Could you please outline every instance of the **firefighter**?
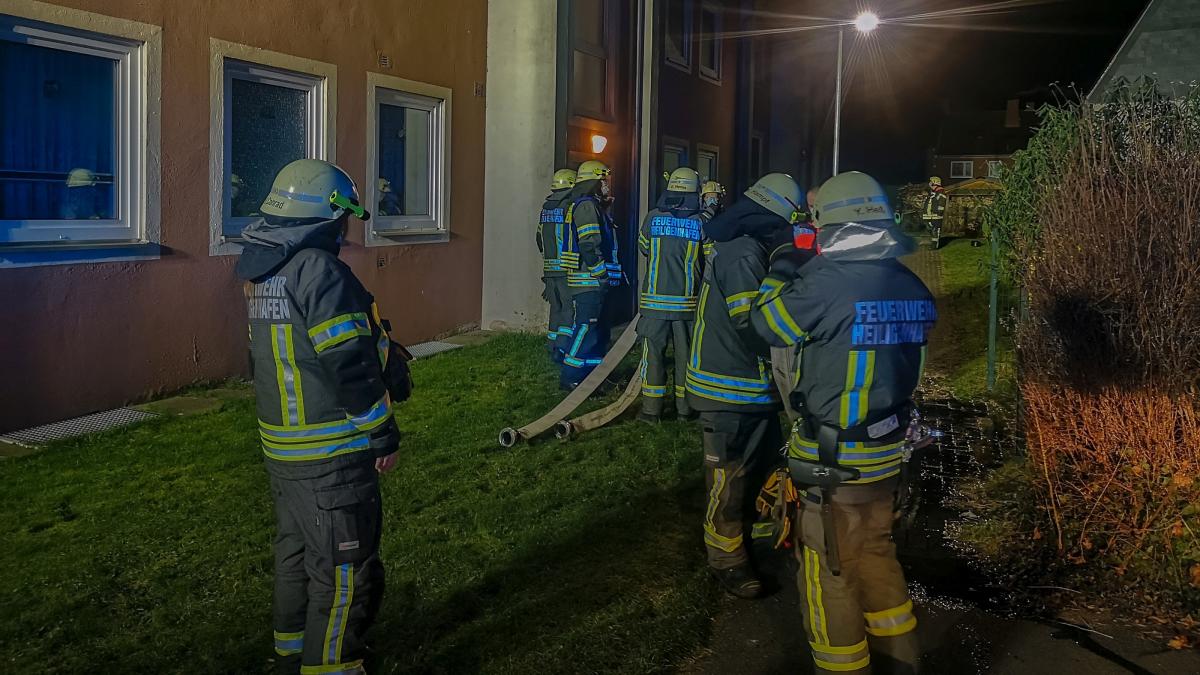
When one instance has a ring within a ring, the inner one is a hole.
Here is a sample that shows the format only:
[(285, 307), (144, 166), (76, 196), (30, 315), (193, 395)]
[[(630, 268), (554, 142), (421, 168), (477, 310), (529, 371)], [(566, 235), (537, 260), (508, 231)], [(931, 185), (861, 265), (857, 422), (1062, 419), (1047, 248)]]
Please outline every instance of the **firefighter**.
[(922, 213), (922, 217), (931, 235), (931, 246), (935, 249), (939, 248), (943, 222), (948, 205), (949, 197), (942, 185), (941, 177), (934, 176), (929, 178), (929, 186), (930, 192), (926, 199)]
[(802, 213), (802, 191), (790, 176), (777, 173), (764, 176), (745, 192), (745, 197), (706, 225), (706, 232), (716, 243), (704, 273), (686, 378), (688, 404), (700, 413), (708, 503), (704, 523), (704, 535), (709, 565), (715, 577), (731, 594), (744, 599), (759, 597), (763, 588), (747, 554), (746, 535), (754, 517), (754, 502), (765, 478), (775, 467), (782, 442), (779, 418), (780, 398), (773, 385), (766, 344), (756, 335), (749, 321), (754, 298), (767, 272), (769, 256), (774, 248), (790, 244), (792, 226)]
[(542, 206), (537, 234), (535, 238), (537, 246), (542, 255), (542, 268), (544, 287), (543, 298), (549, 303), (548, 336), (550, 354), (555, 363), (561, 363), (563, 354), (562, 344), (572, 336), (572, 306), (568, 291), (566, 274), (561, 258), (566, 228), (566, 214), (570, 206), (571, 191), (576, 181), (576, 172), (571, 169), (560, 169), (554, 173), (551, 184), (551, 192)]
[(580, 165), (567, 216), (567, 237), (561, 258), (567, 273), (567, 284), (573, 307), (572, 333), (563, 343), (565, 347), (559, 385), (565, 390), (573, 390), (602, 360), (608, 346), (610, 328), (605, 318), (604, 301), (609, 289), (619, 285), (624, 277), (619, 261), (613, 221), (607, 209), (613, 198), (610, 181), (611, 171), (602, 161), (590, 160)]
[(708, 180), (703, 185), (701, 189), (701, 207), (710, 214), (710, 217), (717, 215), (723, 210), (726, 196), (726, 190), (719, 182), (712, 180)]
[(666, 191), (642, 222), (638, 243), (640, 252), (647, 259), (640, 297), (640, 320), (637, 327), (639, 336), (643, 338), (642, 369), (642, 408), (638, 419), (652, 424), (660, 421), (668, 392), (666, 358), (669, 345), (674, 350), (674, 386), (672, 392), (678, 419), (690, 419), (694, 416), (686, 400), (684, 385), (703, 262), (703, 226), (708, 217), (700, 202), (698, 172), (685, 166), (670, 174)]
[(274, 639), (281, 673), (363, 673), (364, 635), (378, 611), (385, 584), (379, 553), (382, 519), (379, 476), (395, 467), (399, 438), (384, 377), (381, 349), (389, 344), (371, 296), (337, 255), (351, 215), (367, 220), (353, 180), (342, 169), (321, 160), (303, 159), (288, 164), (279, 173), (261, 208), (264, 217), (244, 229), (245, 244), (235, 271), (247, 284), (250, 344), (260, 435), (271, 485), (277, 526), (275, 540)]
[(801, 345), (802, 367), (795, 395), (802, 401), (802, 419), (794, 425), (788, 448), (789, 475), (801, 494), (795, 544), (804, 621), (818, 673), (871, 673), (869, 648), (886, 657), (894, 672), (916, 673), (918, 654), (913, 609), (891, 535), (901, 475), (909, 473), (906, 437), (913, 410), (912, 399), (923, 369), (928, 334), (937, 317), (933, 298), (922, 281), (897, 259), (915, 249), (915, 243), (900, 231), (881, 185), (865, 174), (850, 171), (827, 181), (820, 191), (816, 208), (821, 254), (798, 271), (793, 252), (777, 254), (749, 319), (759, 336), (774, 346)]

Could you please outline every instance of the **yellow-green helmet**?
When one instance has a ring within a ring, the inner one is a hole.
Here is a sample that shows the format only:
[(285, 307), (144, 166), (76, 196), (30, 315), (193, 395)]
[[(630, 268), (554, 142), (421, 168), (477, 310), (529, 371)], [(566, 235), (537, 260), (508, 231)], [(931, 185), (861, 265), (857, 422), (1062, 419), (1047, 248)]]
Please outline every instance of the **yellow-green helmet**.
[(749, 198), (790, 223), (796, 223), (805, 209), (801, 205), (804, 197), (800, 186), (790, 175), (782, 173), (771, 173), (762, 177), (743, 194)]
[(894, 217), (885, 192), (880, 184), (872, 177), (864, 173), (855, 171), (841, 174), (830, 179), (822, 185), (817, 198), (816, 219), (817, 225), (823, 228), (828, 226), (849, 223), (862, 223), (876, 221), (885, 221), (894, 222)]
[(362, 208), (356, 185), (351, 177), (342, 169), (326, 161), (315, 159), (301, 159), (292, 162), (281, 169), (260, 209), (262, 214), (293, 220), (316, 218), (337, 219), (348, 212), (365, 221), (371, 216)]
[(554, 173), (551, 186), (552, 190), (559, 190), (571, 188), (575, 185), (577, 177), (577, 172), (571, 169), (559, 169)]
[(932, 185), (941, 186), (942, 184), (942, 179), (937, 176), (931, 176), (928, 182)]
[(85, 187), (91, 187), (96, 186), (98, 181), (94, 172), (85, 168), (75, 168), (69, 172), (66, 180), (66, 184), (68, 188)]
[(701, 195), (716, 194), (724, 198), (726, 192), (725, 188), (717, 181), (710, 180), (704, 183), (700, 191)]
[(674, 170), (668, 177), (667, 192), (695, 193), (699, 190), (700, 179), (699, 174), (693, 169), (685, 167), (681, 167)]
[(582, 163), (579, 168), (577, 174), (577, 182), (580, 183), (591, 180), (600, 180), (606, 178), (612, 174), (611, 169), (604, 163), (598, 160), (590, 160)]

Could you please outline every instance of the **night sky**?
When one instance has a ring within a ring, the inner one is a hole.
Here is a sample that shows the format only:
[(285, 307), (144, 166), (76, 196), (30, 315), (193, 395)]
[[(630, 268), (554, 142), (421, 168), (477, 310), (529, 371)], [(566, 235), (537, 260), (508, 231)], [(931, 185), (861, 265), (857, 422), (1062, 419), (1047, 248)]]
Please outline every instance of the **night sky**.
[[(939, 125), (948, 111), (1003, 109), (1007, 98), (1049, 99), (1052, 85), (1073, 86), (1087, 94), (1147, 4), (1145, 0), (1080, 0), (1008, 2), (964, 2), (960, 0), (836, 0), (796, 3), (793, 12), (821, 17), (854, 16), (855, 6), (875, 11), (885, 23), (865, 38), (847, 36), (848, 60), (846, 101), (843, 116), (842, 168), (871, 172), (887, 184), (923, 180), (925, 149), (934, 145)], [(833, 29), (795, 33), (795, 38), (807, 41), (816, 61), (829, 60), (829, 78), (833, 77), (836, 46)], [(971, 8), (977, 11), (991, 7), (992, 13), (905, 20), (898, 18), (947, 9)], [(775, 19), (771, 23), (801, 25), (807, 21)], [(929, 25), (923, 26), (899, 25), (888, 20)], [(832, 135), (831, 113), (828, 131)]]

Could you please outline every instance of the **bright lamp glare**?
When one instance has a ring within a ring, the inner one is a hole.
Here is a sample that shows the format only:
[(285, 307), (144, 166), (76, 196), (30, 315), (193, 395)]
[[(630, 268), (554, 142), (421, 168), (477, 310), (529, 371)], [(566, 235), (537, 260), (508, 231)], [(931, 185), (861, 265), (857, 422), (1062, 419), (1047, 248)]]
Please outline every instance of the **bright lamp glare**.
[(605, 136), (597, 134), (591, 136), (592, 152), (597, 155), (603, 153), (607, 146), (608, 140)]
[(856, 17), (854, 21), (854, 25), (857, 30), (864, 33), (870, 32), (876, 29), (880, 23), (879, 17), (873, 12), (863, 12)]

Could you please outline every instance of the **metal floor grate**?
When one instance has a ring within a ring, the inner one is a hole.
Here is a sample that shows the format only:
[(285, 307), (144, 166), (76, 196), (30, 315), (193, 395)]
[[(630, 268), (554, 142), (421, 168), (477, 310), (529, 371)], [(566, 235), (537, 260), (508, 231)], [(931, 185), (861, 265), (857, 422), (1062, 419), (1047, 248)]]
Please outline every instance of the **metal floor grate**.
[(88, 415), (41, 426), (0, 434), (0, 441), (28, 447), (36, 447), (52, 441), (65, 439), (107, 430), (158, 417), (158, 414), (126, 408), (112, 410)]
[(407, 346), (408, 351), (413, 355), (414, 359), (419, 359), (431, 356), (436, 354), (461, 348), (463, 345), (439, 341), (428, 342)]

